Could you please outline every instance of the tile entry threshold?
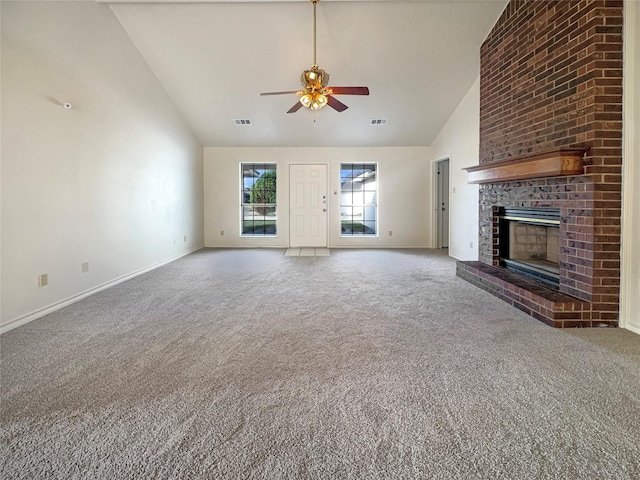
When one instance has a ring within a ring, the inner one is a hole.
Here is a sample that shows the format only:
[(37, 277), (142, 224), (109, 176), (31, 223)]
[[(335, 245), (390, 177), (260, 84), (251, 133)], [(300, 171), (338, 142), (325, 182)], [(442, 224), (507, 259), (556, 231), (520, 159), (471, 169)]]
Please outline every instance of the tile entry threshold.
[(295, 248), (290, 248), (285, 251), (285, 256), (330, 256), (329, 248), (301, 247), (297, 247)]

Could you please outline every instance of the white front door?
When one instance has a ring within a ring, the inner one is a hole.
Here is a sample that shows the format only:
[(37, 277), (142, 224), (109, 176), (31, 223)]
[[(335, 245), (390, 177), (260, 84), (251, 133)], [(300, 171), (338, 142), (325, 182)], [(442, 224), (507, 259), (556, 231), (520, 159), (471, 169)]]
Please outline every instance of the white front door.
[(327, 212), (328, 208), (327, 197), (327, 165), (307, 165), (298, 164), (290, 166), (290, 224), (289, 247), (327, 247)]

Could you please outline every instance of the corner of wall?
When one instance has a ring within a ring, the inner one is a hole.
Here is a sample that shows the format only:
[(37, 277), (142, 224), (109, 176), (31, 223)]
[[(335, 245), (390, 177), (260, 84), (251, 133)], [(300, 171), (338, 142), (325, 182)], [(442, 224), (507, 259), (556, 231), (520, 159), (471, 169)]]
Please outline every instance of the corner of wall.
[(623, 128), (623, 199), (622, 210), (621, 291), (620, 326), (640, 334), (640, 250), (637, 239), (640, 238), (640, 209), (633, 207), (638, 205), (640, 197), (635, 189), (640, 188), (640, 136), (638, 132), (640, 124), (640, 65), (638, 54), (640, 50), (640, 4), (636, 2), (624, 2), (624, 47)]
[[(452, 115), (431, 144), (431, 162), (435, 162), (443, 158), (449, 158), (450, 181), (449, 198), (450, 211), (449, 250), (449, 255), (458, 260), (478, 260), (478, 212), (479, 190), (477, 185), (468, 184), (467, 172), (463, 168), (479, 164), (479, 124), (480, 82), (479, 75)], [(433, 225), (436, 219), (429, 218)], [(430, 212), (434, 212), (433, 207)]]

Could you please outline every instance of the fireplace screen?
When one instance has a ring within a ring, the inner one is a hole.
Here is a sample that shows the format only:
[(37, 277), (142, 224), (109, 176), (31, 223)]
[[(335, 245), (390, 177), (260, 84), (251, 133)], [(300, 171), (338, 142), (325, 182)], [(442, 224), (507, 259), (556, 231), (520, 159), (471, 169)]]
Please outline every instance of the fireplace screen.
[(560, 222), (559, 209), (519, 208), (506, 208), (501, 212), (500, 223), (500, 247), (501, 264), (510, 269), (537, 279), (555, 286), (559, 286), (559, 228)]

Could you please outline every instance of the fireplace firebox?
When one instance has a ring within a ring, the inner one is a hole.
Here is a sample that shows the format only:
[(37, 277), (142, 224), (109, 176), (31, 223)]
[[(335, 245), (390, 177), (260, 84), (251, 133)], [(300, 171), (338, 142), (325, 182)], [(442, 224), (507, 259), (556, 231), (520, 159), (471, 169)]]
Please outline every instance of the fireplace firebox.
[(559, 259), (560, 250), (559, 229), (561, 220), (559, 209), (555, 208), (504, 207), (499, 210), (498, 232), (500, 249), (499, 253), (500, 265), (508, 269), (531, 277), (555, 288), (559, 287), (560, 280)]

